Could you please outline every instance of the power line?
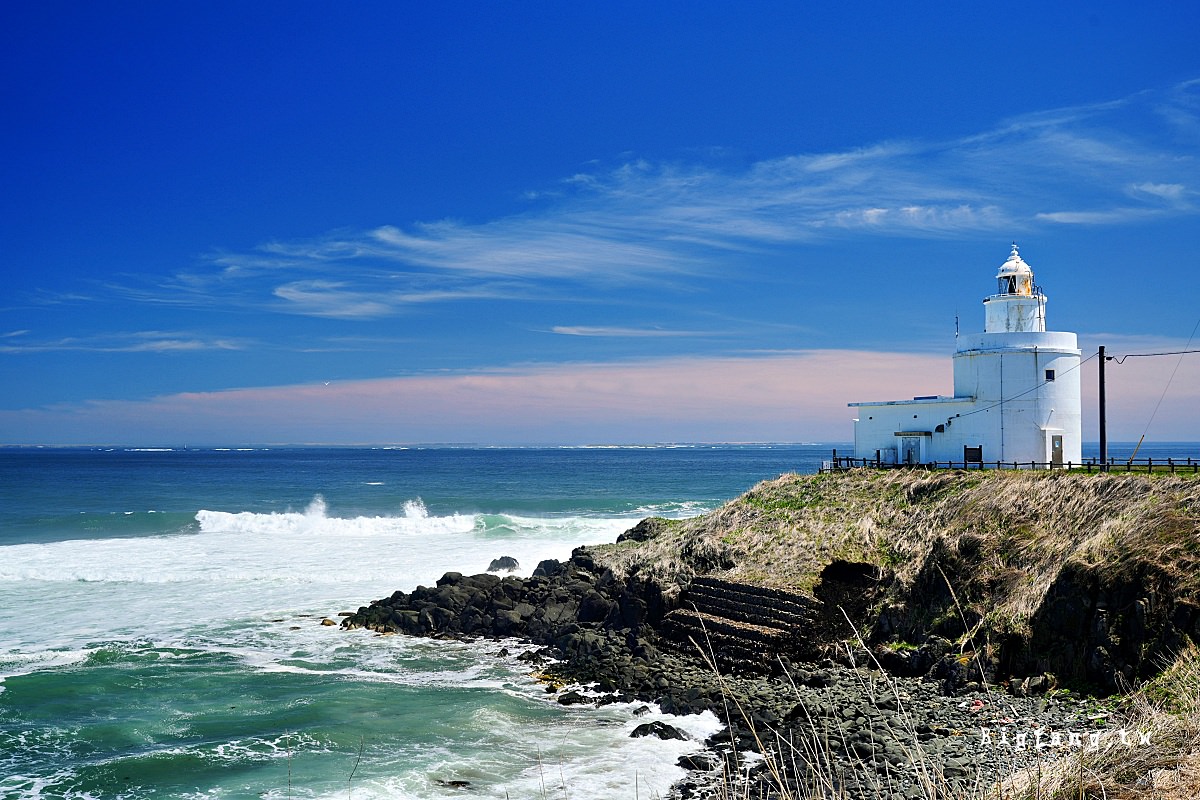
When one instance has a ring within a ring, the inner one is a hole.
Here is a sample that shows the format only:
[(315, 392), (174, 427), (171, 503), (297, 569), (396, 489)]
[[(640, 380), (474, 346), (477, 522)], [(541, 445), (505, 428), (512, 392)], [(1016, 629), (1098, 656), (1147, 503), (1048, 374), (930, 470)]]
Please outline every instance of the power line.
[(1151, 354), (1129, 354), (1117, 363), (1121, 364), (1126, 357), (1146, 357), (1156, 355), (1180, 355), (1154, 408), (1142, 435), (1130, 461), (1131, 462), (1136, 455), (1148, 431), (1183, 360), (1184, 355), (1200, 351), (1189, 349), (1200, 326), (1199, 318), (1189, 337), (1184, 350), (1167, 353)]
[[(988, 411), (1035, 391), (1050, 382), (1043, 380), (1034, 386), (1019, 393), (1003, 399), (989, 406), (954, 416), (950, 419), (957, 419)], [(1133, 353), (1120, 356), (1106, 356), (1106, 360), (1122, 364), (1125, 359), (1133, 357), (1143, 357), (1177, 355), (1200, 353), (1200, 349), (1187, 349), (1179, 351), (1171, 351), (1155, 353)], [(1079, 368), (1097, 357), (1100, 353), (1096, 353), (1082, 360), (1079, 364), (1061, 372), (1060, 375), (1065, 375)], [(1196, 333), (1195, 328), (1188, 342), (1189, 346)], [(1199, 320), (1196, 328), (1200, 328)], [(1178, 362), (1175, 369), (1178, 370)], [(1171, 377), (1173, 380), (1174, 370)]]
[(1145, 357), (1192, 354), (1195, 353), (1200, 353), (1200, 349), (1191, 349), (1187, 350), (1172, 351), (1152, 353), (1137, 353), (1127, 354), (1120, 356), (1107, 356), (1108, 360), (1114, 361), (1119, 364), (1123, 364), (1126, 359), (1136, 357)]

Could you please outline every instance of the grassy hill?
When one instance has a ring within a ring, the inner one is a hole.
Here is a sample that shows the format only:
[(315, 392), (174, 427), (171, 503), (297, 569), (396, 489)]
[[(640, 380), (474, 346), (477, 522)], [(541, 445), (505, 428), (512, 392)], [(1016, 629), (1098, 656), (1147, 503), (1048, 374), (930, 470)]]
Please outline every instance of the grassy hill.
[(1053, 678), (1112, 690), (1160, 671), (1189, 636), (1200, 641), (1200, 480), (1184, 476), (1093, 474), (1040, 471), (922, 471), (857, 469), (845, 472), (802, 476), (790, 474), (763, 483), (707, 515), (683, 521), (648, 520), (616, 544), (594, 548), (595, 558), (621, 576), (636, 575), (659, 584), (667, 595), (697, 574), (811, 594), (828, 564), (845, 561), (874, 568), (881, 589), (861, 623), (874, 642), (919, 643), (931, 636), (943, 637), (986, 658), (997, 676), (1048, 673)]

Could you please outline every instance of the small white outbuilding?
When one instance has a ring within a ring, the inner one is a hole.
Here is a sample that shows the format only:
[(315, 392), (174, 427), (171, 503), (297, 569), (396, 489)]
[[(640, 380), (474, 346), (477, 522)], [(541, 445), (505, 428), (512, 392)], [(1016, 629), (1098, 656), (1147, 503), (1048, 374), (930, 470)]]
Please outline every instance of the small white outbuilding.
[(1011, 254), (997, 272), (998, 292), (984, 299), (985, 325), (982, 333), (959, 335), (953, 359), (954, 396), (927, 396), (907, 400), (849, 403), (859, 413), (855, 423), (855, 457), (889, 464), (945, 462), (1004, 462), (1036, 465), (1079, 463), (1081, 459), (1080, 353), (1075, 333), (1046, 331), (1046, 299), (1014, 242)]

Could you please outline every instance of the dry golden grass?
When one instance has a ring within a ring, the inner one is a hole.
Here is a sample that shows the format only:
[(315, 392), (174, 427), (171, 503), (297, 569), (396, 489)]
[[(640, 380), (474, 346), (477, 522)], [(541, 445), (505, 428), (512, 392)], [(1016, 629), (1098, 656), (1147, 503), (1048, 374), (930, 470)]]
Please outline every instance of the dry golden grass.
[(1120, 737), (1109, 735), (1097, 749), (1083, 748), (1036, 772), (1019, 773), (995, 789), (994, 796), (1000, 800), (1192, 800), (1200, 796), (1200, 652), (1191, 645), (1158, 677), (1128, 696), (1126, 717), (1118, 724), (1128, 733), (1129, 745), (1123, 744)]
[(993, 620), (1002, 618), (1019, 627), (1032, 613), (1065, 565), (1102, 566), (1116, 576), (1149, 564), (1173, 581), (1178, 595), (1200, 596), (1200, 480), (1172, 475), (1099, 474), (1035, 471), (922, 471), (858, 469), (840, 473), (799, 476), (791, 473), (763, 483), (704, 517), (664, 524), (660, 534), (646, 542), (628, 542), (597, 548), (596, 557), (620, 575), (640, 574), (665, 585), (686, 583), (694, 574), (708, 573), (732, 580), (805, 592), (811, 591), (823, 567), (836, 559), (870, 563), (895, 574), (899, 585), (909, 584), (932, 565), (945, 574), (965, 607)]
[[(1116, 730), (1106, 731), (1096, 750), (1086, 745), (1054, 761), (1048, 760), (992, 785), (976, 776), (966, 787), (952, 785), (942, 775), (941, 765), (917, 744), (905, 748), (914, 795), (922, 800), (1194, 800), (1200, 796), (1200, 652), (1189, 646), (1161, 676), (1125, 699), (1126, 716), (1117, 723), (1129, 734), (1125, 745)], [(769, 796), (782, 800), (839, 800), (845, 797), (833, 744), (810, 720), (809, 735), (783, 737), (779, 731), (755, 729), (744, 707), (734, 704), (733, 709), (751, 729), (764, 760), (766, 782), (771, 788)], [(750, 800), (753, 786), (726, 773), (720, 787), (722, 800)], [(918, 742), (913, 724), (903, 716), (895, 733), (896, 741)], [(892, 796), (893, 783), (887, 775), (873, 779), (879, 796)]]

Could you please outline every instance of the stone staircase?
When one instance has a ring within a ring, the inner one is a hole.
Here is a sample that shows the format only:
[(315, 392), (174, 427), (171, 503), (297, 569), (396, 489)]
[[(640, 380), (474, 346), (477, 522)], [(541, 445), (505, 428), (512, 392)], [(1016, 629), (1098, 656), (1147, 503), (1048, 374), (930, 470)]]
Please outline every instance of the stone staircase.
[(819, 617), (820, 603), (801, 595), (781, 590), (738, 583), (702, 576), (693, 579), (680, 597), (680, 607), (668, 613), (662, 623), (661, 634), (682, 652), (697, 654), (697, 647), (714, 658), (718, 667), (744, 669), (754, 666), (765, 673), (779, 670), (778, 655), (793, 659), (806, 657), (811, 647), (811, 634)]

